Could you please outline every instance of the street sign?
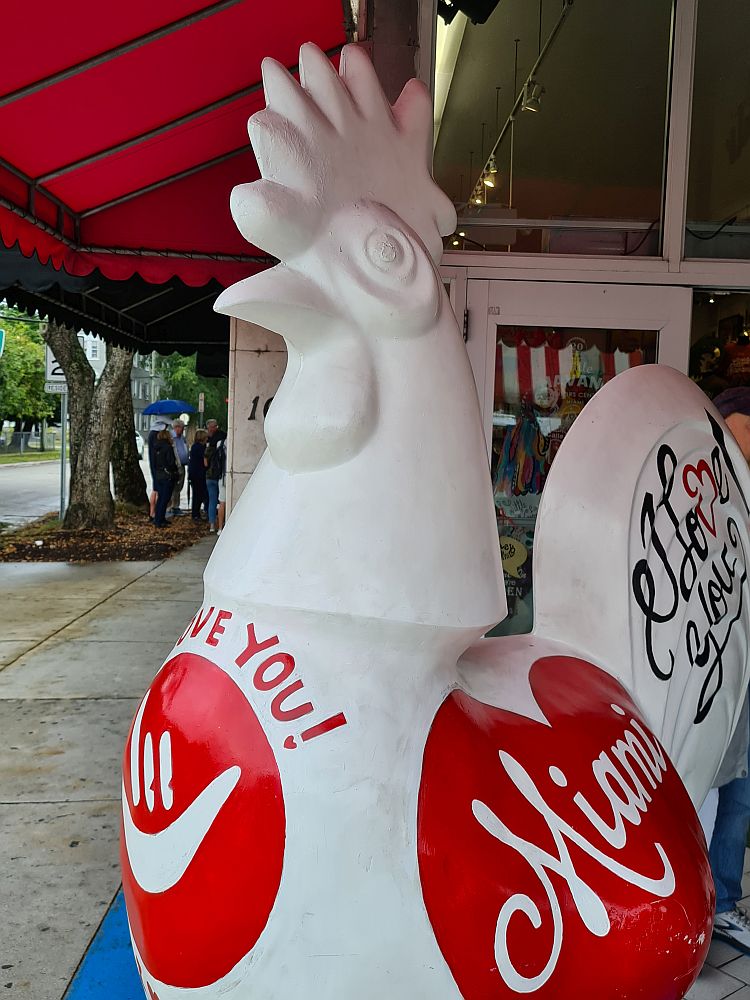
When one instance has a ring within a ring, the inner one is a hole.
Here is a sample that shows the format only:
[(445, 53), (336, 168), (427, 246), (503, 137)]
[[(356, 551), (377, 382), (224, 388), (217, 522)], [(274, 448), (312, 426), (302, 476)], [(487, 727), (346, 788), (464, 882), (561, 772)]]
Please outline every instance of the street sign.
[(68, 390), (67, 382), (63, 381), (45, 381), (44, 390), (46, 393), (59, 394), (66, 394)]
[(204, 411), (205, 407), (205, 393), (200, 391), (198, 399), (198, 411), (201, 415)]
[(56, 390), (47, 388), (47, 385), (53, 383), (66, 384), (66, 379), (65, 374), (62, 368), (57, 361), (50, 347), (46, 345), (46, 378), (45, 391), (50, 392), (62, 392), (67, 391), (65, 388)]
[(4, 349), (6, 333), (5, 335), (5, 330), (0, 329), (0, 357), (2, 357)]

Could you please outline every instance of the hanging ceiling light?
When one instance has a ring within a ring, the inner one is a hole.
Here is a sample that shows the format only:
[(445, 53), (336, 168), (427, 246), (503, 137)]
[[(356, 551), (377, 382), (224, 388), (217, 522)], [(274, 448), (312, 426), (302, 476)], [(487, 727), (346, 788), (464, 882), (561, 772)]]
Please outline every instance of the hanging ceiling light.
[(494, 153), (490, 156), (488, 170), (489, 174), (497, 174), (498, 170), (496, 161)]
[(492, 174), (488, 171), (483, 174), (482, 181), (486, 188), (495, 188), (495, 181)]
[(534, 80), (529, 80), (524, 87), (524, 94), (522, 104), (522, 111), (539, 112), (541, 109), (541, 98), (545, 91), (543, 86)]

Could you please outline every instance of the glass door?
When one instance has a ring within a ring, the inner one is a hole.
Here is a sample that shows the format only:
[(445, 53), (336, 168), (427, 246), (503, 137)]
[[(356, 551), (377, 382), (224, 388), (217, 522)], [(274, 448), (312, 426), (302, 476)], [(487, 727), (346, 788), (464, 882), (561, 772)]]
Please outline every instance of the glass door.
[[(628, 367), (659, 362), (687, 372), (692, 296), (688, 288), (487, 280), (467, 281), (468, 349), (479, 391), (488, 446), (509, 613), (492, 634), (528, 633), (533, 625), (533, 553), (536, 518), (544, 484), (563, 438), (587, 403), (602, 386)], [(616, 434), (627, 435), (626, 426), (615, 430)]]

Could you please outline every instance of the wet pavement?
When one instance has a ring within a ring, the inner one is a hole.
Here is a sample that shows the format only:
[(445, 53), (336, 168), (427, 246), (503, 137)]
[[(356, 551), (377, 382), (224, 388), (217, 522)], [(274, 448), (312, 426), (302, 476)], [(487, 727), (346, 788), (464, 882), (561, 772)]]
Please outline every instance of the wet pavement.
[(202, 593), (202, 573), (214, 542), (209, 538), (165, 562), (114, 563), (77, 566), (66, 564), (5, 564), (0, 567), (4, 622), (0, 632), (0, 871), (0, 986), (3, 996), (17, 1000), (61, 1000), (121, 884), (118, 854), (120, 780), (120, 760), (128, 728), (140, 698), (199, 604)]
[[(127, 731), (140, 698), (202, 598), (202, 572), (214, 542), (208, 538), (168, 561), (87, 565), (51, 564), (2, 564), (0, 570), (4, 612), (0, 646), (0, 990), (12, 1000), (137, 1000), (142, 994), (129, 948), (121, 895), (118, 853), (120, 781), (120, 760)], [(726, 944), (714, 943), (700, 978), (687, 996), (692, 1000), (750, 1000), (750, 957), (742, 956)], [(745, 905), (750, 904), (750, 851), (746, 856)]]

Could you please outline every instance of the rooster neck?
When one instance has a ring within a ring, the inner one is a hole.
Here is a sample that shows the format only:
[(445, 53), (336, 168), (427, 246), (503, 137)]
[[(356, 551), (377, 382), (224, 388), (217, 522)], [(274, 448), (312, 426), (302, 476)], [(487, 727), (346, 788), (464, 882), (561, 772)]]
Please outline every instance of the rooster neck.
[[(452, 313), (446, 304), (435, 327), (423, 336), (399, 340), (382, 340), (372, 346), (375, 393), (374, 423), (364, 444), (352, 458), (327, 468), (295, 473), (283, 470), (267, 451), (239, 501), (206, 571), (206, 580), (252, 603), (460, 629), (474, 638), (505, 615), (505, 602), (486, 450), (473, 378)], [(316, 388), (321, 398), (334, 397), (339, 382), (333, 350), (330, 370)], [(309, 413), (308, 420), (319, 421), (319, 414)]]

